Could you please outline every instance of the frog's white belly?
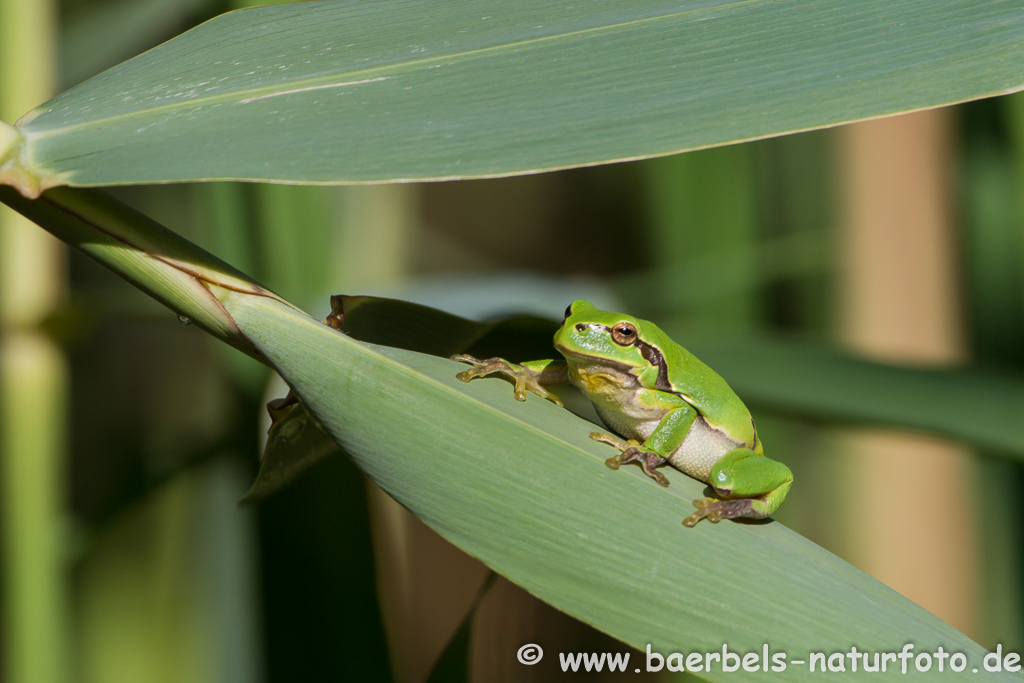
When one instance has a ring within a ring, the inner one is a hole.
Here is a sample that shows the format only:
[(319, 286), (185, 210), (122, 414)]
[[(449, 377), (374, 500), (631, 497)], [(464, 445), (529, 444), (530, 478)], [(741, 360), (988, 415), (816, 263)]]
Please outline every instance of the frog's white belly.
[[(667, 413), (666, 408), (645, 405), (638, 397), (638, 392), (645, 390), (633, 375), (606, 365), (589, 366), (571, 361), (569, 379), (590, 399), (603, 422), (614, 432), (628, 439), (645, 442)], [(727, 452), (746, 445), (711, 427), (702, 416), (698, 415), (680, 446), (667, 457), (670, 464), (690, 476), (707, 483), (714, 464)]]
[(723, 455), (743, 445), (720, 431), (709, 426), (702, 416), (698, 416), (683, 442), (668, 458), (669, 462), (678, 469), (706, 483), (709, 481), (712, 467)]
[[(698, 415), (681, 445), (667, 459), (674, 467), (699, 480), (708, 483), (713, 466), (723, 455), (744, 445), (708, 425), (703, 416)], [(643, 442), (649, 437), (666, 413), (662, 410), (653, 411), (638, 409), (634, 406), (603, 404), (595, 401), (594, 405), (603, 422), (613, 431), (627, 438)]]

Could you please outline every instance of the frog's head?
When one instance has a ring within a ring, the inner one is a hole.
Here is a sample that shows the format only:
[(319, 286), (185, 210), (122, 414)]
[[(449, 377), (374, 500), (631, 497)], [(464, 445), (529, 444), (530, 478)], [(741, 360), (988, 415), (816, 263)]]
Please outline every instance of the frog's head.
[(628, 315), (600, 310), (585, 300), (577, 300), (567, 307), (562, 325), (554, 336), (554, 346), (568, 359), (584, 359), (608, 365), (637, 376), (645, 370), (659, 367), (663, 362), (660, 351), (645, 339), (644, 330), (651, 324)]

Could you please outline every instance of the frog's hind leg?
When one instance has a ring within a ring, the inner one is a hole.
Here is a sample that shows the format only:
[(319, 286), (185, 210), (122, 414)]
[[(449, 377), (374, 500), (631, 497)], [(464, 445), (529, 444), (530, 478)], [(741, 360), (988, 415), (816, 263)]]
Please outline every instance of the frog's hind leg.
[(732, 450), (716, 462), (711, 471), (709, 483), (721, 499), (709, 498), (693, 501), (698, 510), (685, 519), (683, 524), (691, 528), (704, 517), (714, 524), (722, 519), (745, 518), (761, 519), (770, 516), (784, 500), (793, 480), (792, 472), (782, 463), (775, 461), (746, 448)]

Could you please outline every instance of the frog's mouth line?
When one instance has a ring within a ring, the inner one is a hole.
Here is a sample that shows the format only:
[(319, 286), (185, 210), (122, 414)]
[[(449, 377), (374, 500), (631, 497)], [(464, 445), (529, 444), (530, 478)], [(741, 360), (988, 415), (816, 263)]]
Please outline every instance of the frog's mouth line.
[(610, 367), (625, 374), (635, 375), (634, 371), (638, 368), (627, 364), (599, 357), (572, 351), (559, 344), (555, 344), (555, 349), (565, 357), (570, 357), (589, 361)]

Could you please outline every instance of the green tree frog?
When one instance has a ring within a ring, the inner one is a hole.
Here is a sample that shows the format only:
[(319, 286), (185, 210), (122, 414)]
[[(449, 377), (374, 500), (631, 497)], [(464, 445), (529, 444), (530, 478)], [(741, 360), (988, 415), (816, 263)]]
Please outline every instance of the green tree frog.
[(554, 336), (554, 346), (566, 360), (543, 360), (514, 364), (499, 358), (480, 360), (464, 354), (451, 358), (474, 366), (456, 376), (463, 381), (499, 372), (515, 381), (515, 399), (525, 400), (527, 390), (562, 406), (561, 400), (543, 387), (569, 383), (579, 388), (594, 405), (605, 426), (628, 441), (604, 433), (592, 432), (591, 438), (614, 447), (620, 452), (605, 463), (616, 470), (624, 463), (637, 463), (646, 475), (665, 487), (670, 483), (657, 468), (666, 463), (711, 486), (717, 496), (693, 501), (697, 510), (682, 522), (690, 528), (703, 518), (715, 523), (724, 518), (767, 518), (781, 505), (793, 481), (791, 469), (766, 457), (748, 409), (720, 376), (674, 341), (653, 323), (618, 313), (603, 311), (580, 299), (566, 308), (564, 321)]

